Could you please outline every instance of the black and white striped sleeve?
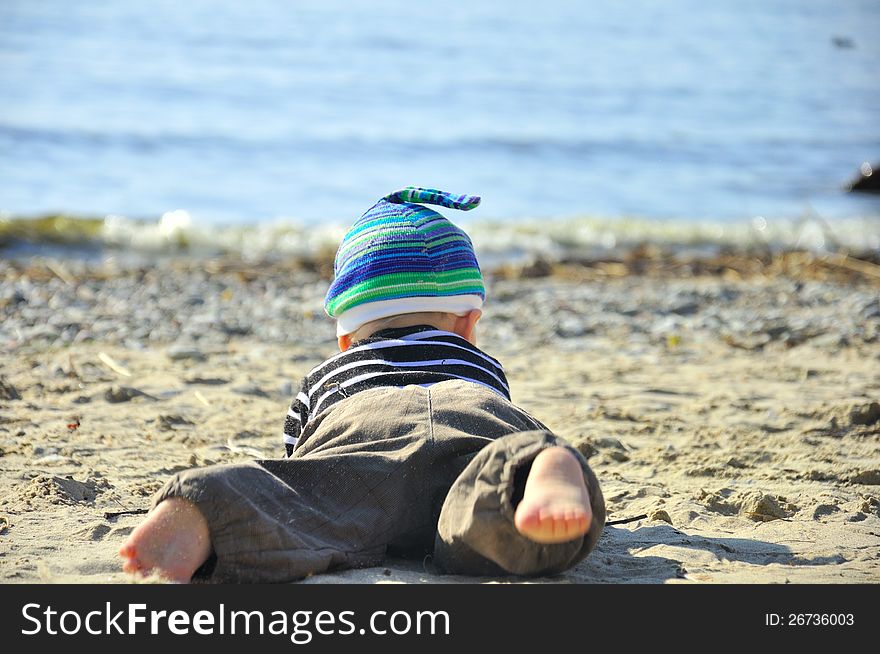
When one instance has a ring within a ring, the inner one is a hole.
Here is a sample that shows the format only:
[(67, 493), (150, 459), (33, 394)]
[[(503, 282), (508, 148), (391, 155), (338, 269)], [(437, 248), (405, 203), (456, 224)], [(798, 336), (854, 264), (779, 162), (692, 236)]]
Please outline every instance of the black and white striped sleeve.
[(309, 415), (309, 402), (308, 379), (304, 378), (302, 382), (300, 390), (292, 401), (285, 418), (283, 436), (287, 457), (291, 455), (299, 440), (303, 425), (307, 422)]

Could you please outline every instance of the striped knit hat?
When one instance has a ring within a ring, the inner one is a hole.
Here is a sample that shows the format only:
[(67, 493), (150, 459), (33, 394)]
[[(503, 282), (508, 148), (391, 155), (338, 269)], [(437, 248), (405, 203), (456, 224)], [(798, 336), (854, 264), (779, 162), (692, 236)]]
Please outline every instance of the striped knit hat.
[(431, 189), (408, 187), (383, 197), (348, 230), (335, 257), (335, 278), (325, 298), (325, 309), (328, 315), (337, 320), (337, 335), (351, 334), (367, 322), (399, 314), (436, 311), (461, 314), (480, 308), (485, 298), (485, 289), (472, 244), (466, 233), (441, 215), (422, 204), (433, 204), (466, 211), (474, 208), (481, 202), (478, 196), (456, 195)]

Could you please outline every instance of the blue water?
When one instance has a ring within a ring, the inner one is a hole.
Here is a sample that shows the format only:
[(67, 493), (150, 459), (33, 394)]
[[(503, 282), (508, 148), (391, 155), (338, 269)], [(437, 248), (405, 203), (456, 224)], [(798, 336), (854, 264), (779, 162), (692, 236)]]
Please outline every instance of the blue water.
[(797, 217), (814, 210), (825, 216), (880, 216), (880, 201), (839, 192), (863, 160), (880, 161), (880, 4), (877, 0), (601, 1), (532, 1), (262, 0), (223, 3), (205, 0), (1, 0), (0, 13), (0, 211), (29, 216), (51, 211), (150, 218), (178, 208), (207, 223), (252, 223), (286, 217), (308, 221), (351, 220), (386, 192), (413, 183), (484, 195), (481, 217), (515, 219), (584, 215), (732, 221), (757, 217)]

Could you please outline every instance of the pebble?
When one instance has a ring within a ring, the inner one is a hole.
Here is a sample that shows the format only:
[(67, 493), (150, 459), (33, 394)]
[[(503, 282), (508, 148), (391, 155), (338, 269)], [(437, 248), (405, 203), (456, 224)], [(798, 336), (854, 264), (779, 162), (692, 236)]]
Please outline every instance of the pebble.
[(696, 302), (690, 301), (680, 303), (676, 304), (669, 309), (670, 312), (678, 315), (687, 316), (692, 315), (698, 312), (701, 306)]
[(872, 470), (864, 470), (855, 472), (850, 478), (850, 482), (865, 485), (880, 485), (880, 469), (876, 469)]
[(0, 378), (0, 399), (5, 400), (20, 400), (21, 396), (15, 387), (11, 383), (6, 382), (4, 378)]
[(573, 445), (584, 458), (588, 459), (594, 456), (598, 453), (598, 449), (595, 447), (590, 439), (582, 439), (575, 442)]
[[(323, 356), (333, 351), (333, 323), (322, 314), (322, 298), (329, 282), (311, 271), (272, 264), (253, 264), (258, 274), (238, 274), (251, 264), (222, 260), (211, 274), (205, 273), (203, 260), (181, 258), (161, 261), (148, 269), (120, 264), (110, 271), (100, 264), (71, 260), (63, 264), (79, 283), (69, 287), (58, 280), (36, 283), (21, 273), (21, 263), (0, 261), (0, 306), (3, 312), (0, 339), (8, 350), (97, 340), (130, 348), (165, 346), (168, 359), (175, 361), (202, 361), (234, 340), (248, 337), (267, 344), (293, 344)], [(693, 281), (632, 276), (586, 284), (556, 278), (495, 280), (480, 327), (487, 343), (529, 339), (539, 342), (556, 342), (560, 348), (589, 335), (635, 338), (642, 334), (652, 336), (652, 346), (665, 342), (667, 334), (687, 334), (687, 343), (715, 338), (745, 349), (808, 346), (833, 350), (844, 344), (874, 343), (880, 336), (880, 303), (873, 288), (810, 280), (798, 284), (784, 278), (771, 278), (759, 285), (712, 278), (694, 288)]]
[(866, 304), (865, 304), (860, 312), (861, 317), (864, 319), (871, 319), (880, 318), (880, 301), (874, 300)]
[(171, 415), (159, 415), (158, 420), (158, 427), (164, 431), (173, 430), (175, 426), (182, 425), (192, 425), (195, 423), (180, 415), (175, 414)]
[(107, 402), (114, 403), (120, 403), (127, 402), (136, 397), (150, 397), (145, 393), (136, 388), (124, 386), (113, 385), (104, 393), (104, 397)]
[(556, 334), (563, 338), (570, 338), (583, 336), (589, 331), (582, 320), (576, 317), (567, 316), (560, 319), (556, 328)]
[(817, 520), (821, 517), (827, 516), (840, 511), (839, 507), (831, 504), (819, 504), (814, 507), (812, 514), (812, 519)]
[(263, 398), (269, 398), (270, 396), (268, 393), (254, 383), (248, 383), (232, 388), (233, 392), (241, 395), (245, 395)]
[(855, 425), (872, 425), (880, 421), (880, 403), (875, 402), (865, 404), (856, 406), (850, 410), (850, 422)]
[(166, 352), (167, 357), (173, 361), (186, 360), (203, 361), (207, 359), (207, 357), (203, 351), (195, 347), (183, 345), (172, 345)]
[(68, 459), (58, 454), (50, 454), (45, 456), (38, 458), (32, 461), (32, 465), (57, 465), (68, 462)]

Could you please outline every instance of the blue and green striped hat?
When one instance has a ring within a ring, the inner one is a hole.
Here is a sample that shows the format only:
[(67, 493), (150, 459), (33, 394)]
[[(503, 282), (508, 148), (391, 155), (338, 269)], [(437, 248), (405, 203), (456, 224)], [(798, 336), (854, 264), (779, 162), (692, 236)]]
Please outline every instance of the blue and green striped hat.
[(325, 309), (328, 315), (337, 319), (337, 335), (352, 333), (367, 322), (394, 315), (425, 311), (437, 311), (461, 314), (481, 307), (485, 298), (485, 287), (471, 241), (467, 234), (440, 214), (423, 204), (433, 204), (466, 211), (475, 208), (481, 202), (478, 196), (456, 195), (432, 189), (409, 187), (383, 197), (350, 228), (339, 247), (335, 260), (335, 278), (325, 298)]

